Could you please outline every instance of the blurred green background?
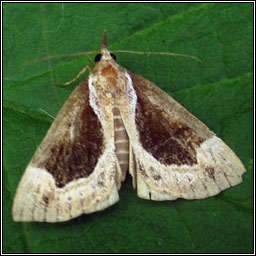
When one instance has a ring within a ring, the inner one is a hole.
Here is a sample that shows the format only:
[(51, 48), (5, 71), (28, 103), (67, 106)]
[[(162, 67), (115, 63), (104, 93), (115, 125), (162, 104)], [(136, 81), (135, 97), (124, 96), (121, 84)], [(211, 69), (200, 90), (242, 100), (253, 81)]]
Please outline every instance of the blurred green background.
[[(3, 120), (3, 253), (253, 253), (253, 3), (70, 3), (3, 3), (3, 81), (4, 85)], [(19, 181), (30, 159), (46, 133), (53, 120), (44, 111), (55, 116), (79, 81), (66, 88), (54, 86), (55, 82), (70, 81), (85, 65), (90, 63), (88, 56), (52, 59), (45, 61), (38, 61), (41, 57), (99, 50), (103, 29), (108, 29), (108, 45), (110, 50), (118, 49), (144, 51), (155, 51), (184, 53), (196, 56), (201, 59), (202, 64), (188, 58), (153, 55), (152, 56), (117, 53), (117, 62), (132, 72), (139, 74), (153, 82), (177, 100), (202, 121), (231, 147), (245, 165), (247, 171), (244, 175), (244, 183), (229, 189), (214, 197), (201, 200), (178, 200), (171, 202), (161, 202), (149, 201), (138, 198), (132, 186), (131, 176), (128, 176), (121, 189), (119, 203), (103, 211), (81, 216), (68, 222), (52, 224), (44, 223), (14, 223), (11, 216), (12, 201)]]

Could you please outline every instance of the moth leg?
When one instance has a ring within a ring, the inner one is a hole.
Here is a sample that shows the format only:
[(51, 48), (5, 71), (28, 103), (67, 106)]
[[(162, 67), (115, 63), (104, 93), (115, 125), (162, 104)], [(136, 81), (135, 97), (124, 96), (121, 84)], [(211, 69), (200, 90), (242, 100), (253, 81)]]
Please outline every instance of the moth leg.
[(91, 74), (92, 70), (90, 66), (88, 65), (87, 65), (75, 76), (77, 77), (75, 77), (71, 80), (67, 82), (61, 83), (55, 83), (56, 85), (67, 86), (71, 84), (77, 80), (82, 75), (83, 75), (88, 69)]
[[(91, 56), (88, 56), (89, 59), (93, 67), (95, 67), (95, 63), (93, 59), (92, 60)], [(89, 71), (91, 72), (90, 68)]]

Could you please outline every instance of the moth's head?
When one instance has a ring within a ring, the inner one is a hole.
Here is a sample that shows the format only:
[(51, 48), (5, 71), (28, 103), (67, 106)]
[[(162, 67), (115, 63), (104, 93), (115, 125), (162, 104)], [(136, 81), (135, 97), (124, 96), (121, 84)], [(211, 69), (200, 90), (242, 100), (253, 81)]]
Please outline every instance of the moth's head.
[(101, 53), (95, 56), (95, 63), (97, 63), (102, 60), (114, 60), (114, 61), (116, 60), (116, 56), (107, 49), (107, 31), (105, 30), (103, 34), (102, 41), (101, 49)]

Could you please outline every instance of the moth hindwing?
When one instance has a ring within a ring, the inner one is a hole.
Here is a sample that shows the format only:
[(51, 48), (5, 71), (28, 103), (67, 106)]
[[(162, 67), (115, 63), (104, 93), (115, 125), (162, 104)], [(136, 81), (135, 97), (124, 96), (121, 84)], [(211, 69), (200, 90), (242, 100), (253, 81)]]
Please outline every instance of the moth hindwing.
[(243, 164), (228, 146), (202, 123), (172, 98), (151, 82), (140, 76), (132, 73), (117, 64), (113, 54), (109, 52), (106, 46), (106, 33), (104, 32), (102, 43), (101, 52), (95, 59), (97, 63), (86, 81), (82, 82), (73, 92), (59, 112), (47, 134), (28, 165), (17, 189), (14, 200), (12, 213), (14, 221), (40, 221), (53, 222), (66, 221), (82, 214), (102, 210), (115, 203), (119, 200), (118, 191), (126, 176), (127, 170), (133, 176), (133, 183), (139, 197), (154, 200), (173, 200), (177, 198), (198, 199), (216, 195), (221, 191), (242, 182), (242, 175), (245, 171)]

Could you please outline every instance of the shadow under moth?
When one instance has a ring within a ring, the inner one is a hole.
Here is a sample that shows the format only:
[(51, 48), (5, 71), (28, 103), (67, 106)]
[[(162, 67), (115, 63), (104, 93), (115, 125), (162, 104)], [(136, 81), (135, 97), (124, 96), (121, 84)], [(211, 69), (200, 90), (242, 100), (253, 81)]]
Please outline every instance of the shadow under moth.
[(69, 220), (85, 213), (90, 213), (104, 209), (116, 203), (119, 199), (118, 192), (128, 170), (133, 179), (133, 185), (139, 197), (152, 200), (201, 199), (215, 195), (228, 188), (242, 182), (242, 175), (245, 171), (243, 164), (230, 148), (201, 122), (171, 97), (145, 78), (130, 72), (116, 63), (114, 55), (108, 51), (106, 41), (106, 32), (104, 32), (102, 42), (101, 53), (95, 57), (96, 64), (94, 69), (90, 72), (89, 77), (76, 88), (67, 100), (56, 117), (47, 134), (28, 165), (16, 191), (12, 212), (14, 221), (60, 222)]

